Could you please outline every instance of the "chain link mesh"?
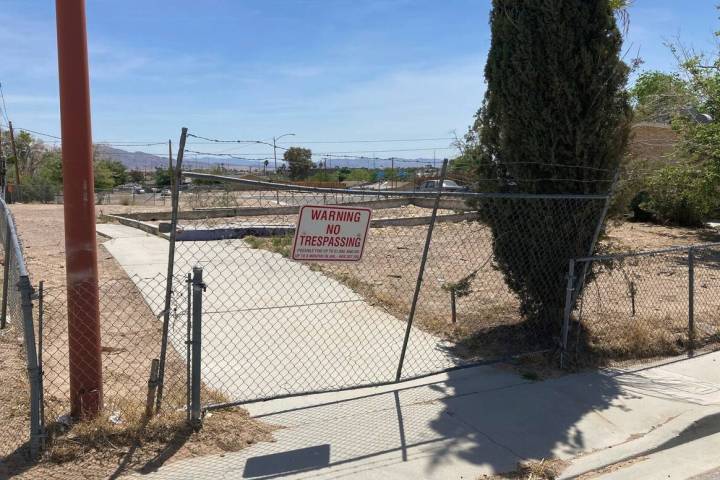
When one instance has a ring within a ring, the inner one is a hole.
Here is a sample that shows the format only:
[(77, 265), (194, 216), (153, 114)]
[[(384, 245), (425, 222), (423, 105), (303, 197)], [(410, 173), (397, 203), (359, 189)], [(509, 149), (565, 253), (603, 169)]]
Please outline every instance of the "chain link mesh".
[[(175, 254), (175, 272), (190, 272), (195, 265), (203, 266), (207, 292), (203, 295), (202, 332), (202, 370), (205, 404), (237, 402), (395, 382), (435, 197), (431, 191), (409, 195), (386, 191), (372, 193), (346, 190), (327, 193), (283, 186), (277, 189), (213, 181), (217, 183), (180, 193), (180, 203), (194, 208), (180, 213)], [(401, 375), (403, 380), (482, 362), (496, 361), (521, 354), (556, 348), (561, 325), (567, 259), (587, 253), (606, 198), (598, 196), (543, 196), (496, 194), (442, 194)], [(292, 239), (300, 205), (364, 205), (374, 210), (362, 260), (358, 262), (300, 262), (289, 259)], [(537, 277), (543, 284), (533, 298), (543, 295), (559, 308), (549, 324), (529, 321), (523, 316), (528, 296), (521, 288), (511, 288), (507, 281), (513, 271), (499, 262), (512, 257), (523, 266), (542, 258), (542, 271)]]
[[(144, 411), (152, 359), (159, 359), (166, 281), (164, 274), (151, 277), (131, 277), (101, 280), (99, 285), (103, 394), (105, 414), (126, 418)], [(57, 287), (44, 290), (43, 357), (46, 420), (51, 424), (70, 412), (70, 402), (67, 306), (67, 287)], [(168, 340), (176, 348), (169, 348), (166, 361), (164, 397), (163, 407), (169, 409), (186, 408), (186, 365), (183, 347), (186, 336), (187, 305), (183, 279), (178, 278), (178, 285), (172, 298)], [(82, 369), (88, 366), (79, 363), (75, 368)], [(85, 297), (85, 292), (80, 291), (80, 298)]]
[(0, 436), (0, 461), (10, 463), (26, 459), (35, 453), (39, 445), (41, 430), (39, 418), (39, 401), (33, 401), (33, 395), (39, 395), (39, 378), (33, 378), (30, 373), (37, 374), (35, 343), (35, 333), (32, 327), (37, 310), (32, 311), (31, 286), (20, 243), (12, 216), (5, 202), (0, 199), (0, 245), (3, 255), (3, 298), (5, 302), (5, 310), (0, 313), (0, 366), (2, 370), (2, 386), (0, 396), (0, 420), (4, 427), (4, 434)]
[(629, 364), (657, 361), (688, 353), (715, 350), (720, 346), (720, 313), (717, 309), (720, 299), (720, 245), (713, 244), (631, 254), (614, 255), (585, 259), (578, 262), (575, 271), (577, 276), (587, 264), (588, 282), (577, 301), (570, 330), (568, 346), (570, 357), (580, 365), (611, 363)]

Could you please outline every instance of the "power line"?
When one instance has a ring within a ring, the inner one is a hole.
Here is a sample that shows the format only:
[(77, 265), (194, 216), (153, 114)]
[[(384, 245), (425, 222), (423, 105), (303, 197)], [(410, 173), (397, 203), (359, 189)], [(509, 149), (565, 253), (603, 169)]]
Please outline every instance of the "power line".
[[(445, 150), (454, 150), (454, 147), (436, 147), (432, 148), (399, 149), (375, 150), (337, 151), (311, 152), (315, 155), (330, 155), (353, 154), (355, 153), (360, 154), (387, 153), (394, 152), (415, 152), (422, 151)], [(241, 152), (242, 155), (255, 156), (267, 155), (267, 152), (254, 153), (246, 152)]]
[(313, 141), (281, 142), (285, 144), (342, 144), (365, 143), (385, 143), (408, 142), (440, 141), (445, 140), (455, 140), (455, 137), (437, 137), (433, 138), (426, 138), (404, 139), (391, 139), (383, 140), (379, 139), (371, 140), (348, 140), (326, 141)]
[(234, 159), (244, 161), (254, 161), (263, 162), (266, 160), (270, 160), (273, 158), (271, 157), (257, 158), (253, 158), (241, 157), (233, 154), (221, 153), (202, 152), (193, 150), (185, 149), (185, 153), (191, 153), (195, 155), (211, 156), (218, 157)]
[(188, 136), (191, 137), (200, 139), (205, 140), (212, 143), (228, 143), (251, 144), (261, 144), (266, 145), (284, 150), (288, 150), (287, 149), (276, 144), (274, 145), (268, 142), (260, 140), (225, 140), (215, 139), (207, 137), (196, 135), (189, 133), (188, 132)]
[[(43, 136), (56, 139), (58, 140), (62, 140), (61, 137), (60, 137), (42, 132), (37, 131), (17, 126), (14, 126), (15, 129), (20, 131), (24, 131), (25, 132)], [(7, 128), (7, 125), (3, 125), (6, 126)]]

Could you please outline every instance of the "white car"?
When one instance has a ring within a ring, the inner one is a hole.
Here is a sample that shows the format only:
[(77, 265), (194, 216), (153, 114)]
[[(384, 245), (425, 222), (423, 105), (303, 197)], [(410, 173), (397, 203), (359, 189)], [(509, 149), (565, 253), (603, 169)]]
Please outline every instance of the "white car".
[[(469, 190), (467, 186), (463, 186), (459, 185), (454, 181), (450, 180), (443, 180), (442, 191), (457, 192), (464, 192)], [(417, 190), (424, 191), (437, 191), (439, 183), (439, 180), (426, 180)]]

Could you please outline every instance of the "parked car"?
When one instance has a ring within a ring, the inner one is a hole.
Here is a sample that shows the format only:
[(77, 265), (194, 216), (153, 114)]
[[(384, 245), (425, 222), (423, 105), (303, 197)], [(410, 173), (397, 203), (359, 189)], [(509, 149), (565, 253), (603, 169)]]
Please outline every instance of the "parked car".
[(121, 193), (144, 194), (146, 190), (141, 186), (137, 184), (125, 184), (117, 187), (112, 191)]
[[(442, 191), (455, 192), (464, 192), (469, 190), (467, 186), (462, 186), (458, 184), (452, 180), (443, 180)], [(421, 184), (421, 186), (417, 189), (420, 191), (437, 191), (439, 182), (439, 180), (427, 180)]]

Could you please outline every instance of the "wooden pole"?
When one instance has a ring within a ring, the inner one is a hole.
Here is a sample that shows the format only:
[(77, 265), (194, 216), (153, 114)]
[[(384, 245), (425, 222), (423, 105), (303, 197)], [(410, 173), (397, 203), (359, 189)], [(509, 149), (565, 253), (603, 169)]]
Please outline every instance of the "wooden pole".
[(12, 148), (13, 155), (15, 166), (15, 188), (13, 191), (13, 195), (10, 197), (13, 202), (17, 202), (19, 198), (20, 194), (20, 159), (17, 154), (17, 146), (15, 146), (15, 133), (12, 128), (12, 122), (8, 120), (8, 128), (10, 131), (10, 148)]
[(0, 129), (0, 195), (4, 201), (6, 198), (6, 187), (7, 183), (6, 174), (6, 163), (4, 154), (2, 146), (2, 129)]
[(172, 150), (172, 142), (169, 138), (168, 142), (169, 152), (169, 167), (168, 172), (170, 180), (170, 190), (172, 193), (173, 189), (174, 181), (173, 175)]
[(15, 181), (16, 186), (20, 186), (19, 162), (19, 158), (17, 153), (16, 142), (15, 142), (13, 126), (11, 121), (8, 121), (10, 139), (11, 143), (11, 147), (14, 159)]

